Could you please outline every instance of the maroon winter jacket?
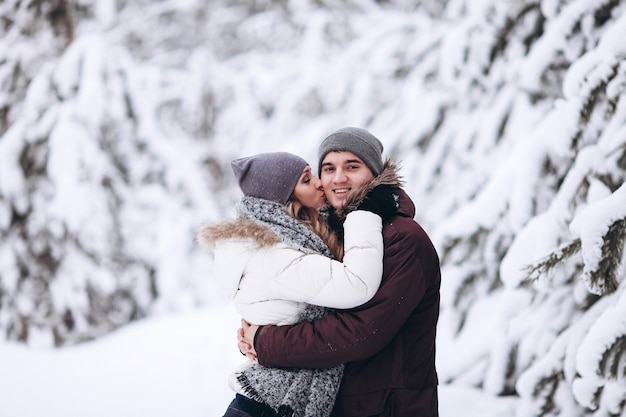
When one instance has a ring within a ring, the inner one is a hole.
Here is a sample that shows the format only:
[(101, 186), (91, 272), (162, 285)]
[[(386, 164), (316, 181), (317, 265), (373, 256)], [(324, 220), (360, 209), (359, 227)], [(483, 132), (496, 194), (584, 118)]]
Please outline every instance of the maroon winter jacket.
[(382, 284), (373, 299), (358, 308), (339, 311), (320, 320), (288, 326), (265, 326), (256, 335), (255, 346), (261, 365), (276, 367), (324, 368), (346, 363), (344, 375), (332, 416), (350, 417), (367, 416), (438, 417), (437, 376), (435, 366), (435, 338), (439, 309), (440, 270), (438, 256), (427, 234), (414, 220), (415, 206), (403, 190), (399, 190), (400, 197), (398, 214), (383, 226), (384, 260)]

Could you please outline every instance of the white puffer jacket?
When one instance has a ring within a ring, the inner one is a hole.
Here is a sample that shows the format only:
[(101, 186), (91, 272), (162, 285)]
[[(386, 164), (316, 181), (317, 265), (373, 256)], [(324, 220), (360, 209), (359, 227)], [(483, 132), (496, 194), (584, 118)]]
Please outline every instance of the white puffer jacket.
[[(200, 231), (198, 238), (202, 244), (214, 249), (214, 275), (220, 281), (227, 295), (233, 298), (238, 312), (249, 322), (260, 325), (271, 324), (290, 324), (296, 322), (306, 303), (333, 308), (352, 308), (369, 301), (378, 289), (381, 281), (383, 249), (381, 218), (373, 213), (361, 210), (348, 213), (344, 226), (344, 258), (342, 263), (321, 255), (308, 255), (281, 242), (277, 243), (275, 234), (270, 230), (246, 220), (227, 223), (217, 235), (206, 228)], [(259, 234), (259, 228), (267, 230)], [(257, 229), (247, 233), (249, 228)]]

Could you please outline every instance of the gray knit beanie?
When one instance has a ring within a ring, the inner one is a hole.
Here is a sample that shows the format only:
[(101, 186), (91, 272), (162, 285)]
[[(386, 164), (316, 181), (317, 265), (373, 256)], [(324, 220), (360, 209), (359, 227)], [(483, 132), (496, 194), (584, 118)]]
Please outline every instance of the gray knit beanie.
[(323, 160), (328, 153), (332, 151), (348, 151), (353, 153), (361, 159), (370, 169), (374, 176), (378, 176), (383, 168), (383, 162), (382, 158), (383, 146), (379, 139), (378, 139), (365, 129), (353, 127), (344, 127), (332, 133), (323, 140), (319, 147), (318, 153), (319, 159), (318, 171), (321, 176), (321, 165)]
[(263, 153), (233, 160), (230, 164), (241, 189), (245, 196), (256, 197), (284, 204), (288, 201), (304, 169), (308, 164), (305, 160), (295, 155), (285, 152), (277, 152), (273, 153)]

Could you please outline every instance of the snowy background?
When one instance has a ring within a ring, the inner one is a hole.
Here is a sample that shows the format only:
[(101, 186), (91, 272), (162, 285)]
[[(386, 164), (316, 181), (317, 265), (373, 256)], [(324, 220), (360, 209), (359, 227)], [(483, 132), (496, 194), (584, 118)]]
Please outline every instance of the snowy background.
[(626, 227), (626, 118), (626, 0), (249, 0), (20, 0), (0, 2), (0, 390), (0, 417), (107, 415), (219, 415), (232, 397), (225, 376), (241, 359), (234, 345), (238, 318), (211, 278), (211, 259), (193, 243), (199, 224), (231, 216), (239, 194), (228, 165), (231, 159), (256, 152), (282, 150), (297, 153), (315, 165), (316, 145), (331, 130), (348, 125), (365, 127), (383, 140), (386, 155), (401, 161), (406, 188), (417, 204), (417, 219), (431, 235), (442, 259), (442, 306), (437, 344), (442, 416), (626, 416), (626, 300), (624, 279)]
[[(233, 346), (233, 330), (237, 328), (236, 312), (229, 306), (224, 305), (196, 311), (141, 320), (96, 341), (54, 351), (26, 349), (11, 345), (0, 345), (0, 390), (2, 397), (1, 417), (104, 417), (115, 416), (126, 417), (143, 416), (166, 417), (184, 416), (193, 417), (221, 417), (235, 394), (227, 387), (227, 378), (234, 368), (244, 359)], [(513, 397), (497, 398), (467, 387), (444, 386), (440, 391), (440, 416), (445, 417), (463, 416), (472, 417), (489, 417), (512, 416), (516, 401)]]

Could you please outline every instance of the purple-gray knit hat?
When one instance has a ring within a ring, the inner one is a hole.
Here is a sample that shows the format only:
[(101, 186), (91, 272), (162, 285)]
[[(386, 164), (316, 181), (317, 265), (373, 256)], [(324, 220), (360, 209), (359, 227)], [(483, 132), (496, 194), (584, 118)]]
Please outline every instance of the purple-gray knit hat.
[(370, 169), (374, 176), (378, 176), (383, 168), (383, 162), (382, 158), (383, 146), (379, 139), (363, 128), (351, 127), (345, 127), (335, 131), (325, 138), (319, 146), (318, 154), (319, 158), (318, 172), (321, 176), (321, 165), (323, 160), (328, 153), (332, 151), (348, 151), (353, 153), (361, 159)]
[(304, 169), (308, 164), (303, 158), (286, 152), (275, 152), (273, 153), (263, 153), (247, 157), (236, 159), (231, 162), (231, 167), (242, 191), (245, 196), (251, 196), (285, 204), (291, 196)]

